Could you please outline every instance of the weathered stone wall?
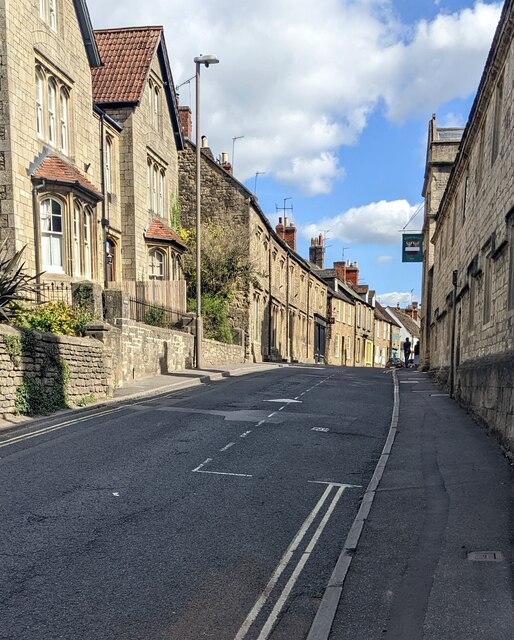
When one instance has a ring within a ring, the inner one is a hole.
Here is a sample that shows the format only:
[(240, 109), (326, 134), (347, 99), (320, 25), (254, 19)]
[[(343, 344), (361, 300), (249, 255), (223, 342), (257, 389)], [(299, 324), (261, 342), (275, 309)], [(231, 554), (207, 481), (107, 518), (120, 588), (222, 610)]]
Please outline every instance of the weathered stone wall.
[(460, 366), (457, 373), (456, 390), (456, 397), (463, 406), (492, 432), (496, 434), (507, 447), (514, 453), (514, 350), (497, 356), (491, 356), (468, 361)]
[(245, 354), (243, 346), (225, 344), (210, 340), (202, 340), (203, 352), (202, 356), (204, 366), (215, 366), (231, 364), (239, 364), (245, 362)]
[(112, 363), (109, 350), (99, 342), (90, 338), (80, 338), (33, 332), (25, 333), (1, 324), (0, 329), (0, 415), (9, 416), (19, 412), (21, 402), (32, 408), (23, 413), (49, 413), (58, 409), (108, 397), (113, 392), (109, 380)]

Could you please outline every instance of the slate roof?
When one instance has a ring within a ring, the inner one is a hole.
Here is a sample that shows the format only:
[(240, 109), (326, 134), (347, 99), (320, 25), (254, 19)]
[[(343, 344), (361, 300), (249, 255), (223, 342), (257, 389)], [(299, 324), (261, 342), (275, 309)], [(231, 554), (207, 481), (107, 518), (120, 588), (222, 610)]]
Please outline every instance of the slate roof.
[(163, 32), (162, 25), (152, 27), (136, 27), (116, 29), (98, 30), (94, 31), (97, 44), (104, 67), (92, 69), (93, 93), (93, 100), (98, 104), (113, 103), (136, 103), (141, 100), (152, 61)]
[(161, 220), (154, 218), (145, 233), (145, 238), (148, 239), (169, 242), (173, 242), (185, 248), (186, 246), (183, 240), (166, 224)]
[(397, 308), (392, 307), (388, 307), (389, 309), (399, 321), (403, 325), (410, 335), (411, 335), (415, 338), (419, 339), (420, 335), (420, 328), (412, 318), (404, 312)]
[(31, 177), (73, 187), (79, 187), (93, 195), (97, 200), (101, 200), (103, 196), (93, 183), (88, 180), (79, 170), (79, 169), (56, 154), (52, 153), (44, 157), (32, 173)]
[(388, 323), (398, 327), (401, 326), (394, 319), (394, 318), (387, 313), (384, 307), (377, 301), (375, 301), (375, 316), (380, 320)]

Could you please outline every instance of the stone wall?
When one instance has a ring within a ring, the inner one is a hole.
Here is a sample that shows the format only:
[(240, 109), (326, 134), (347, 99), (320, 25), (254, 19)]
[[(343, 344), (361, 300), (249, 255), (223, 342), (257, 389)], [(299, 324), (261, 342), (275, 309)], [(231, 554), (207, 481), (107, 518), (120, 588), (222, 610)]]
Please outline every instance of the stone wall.
[(25, 333), (4, 325), (0, 325), (0, 415), (6, 417), (19, 413), (33, 414), (40, 413), (49, 413), (68, 406), (84, 404), (107, 397), (112, 393), (110, 378), (112, 363), (109, 351), (99, 342), (90, 338), (80, 338), (33, 332)]
[(203, 354), (202, 354), (204, 366), (214, 366), (245, 363), (245, 358), (244, 347), (239, 345), (232, 345), (220, 343), (212, 340), (202, 340), (203, 350)]
[(483, 424), (492, 432), (499, 437), (503, 444), (514, 454), (514, 350), (500, 355), (486, 357), (464, 363), (458, 369), (456, 385), (456, 398), (477, 420)]

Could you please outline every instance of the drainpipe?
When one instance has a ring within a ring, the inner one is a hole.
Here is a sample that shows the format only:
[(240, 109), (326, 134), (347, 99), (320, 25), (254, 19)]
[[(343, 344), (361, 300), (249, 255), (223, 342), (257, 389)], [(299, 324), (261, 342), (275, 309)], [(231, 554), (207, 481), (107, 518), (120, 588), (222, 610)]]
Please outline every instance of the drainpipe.
[(101, 192), (103, 197), (102, 204), (102, 218), (101, 222), (102, 228), (103, 252), (104, 289), (107, 289), (108, 285), (108, 265), (107, 242), (107, 231), (109, 224), (107, 216), (107, 195), (105, 192), (105, 165), (104, 150), (105, 122), (106, 121), (103, 112), (100, 116), (100, 155), (101, 177)]
[(457, 292), (458, 270), (454, 270), (452, 274), (452, 283), (453, 287), (452, 300), (452, 320), (451, 341), (450, 364), (450, 377), (449, 375), (450, 397), (454, 398), (455, 374), (455, 350), (456, 328), (456, 312)]
[(41, 238), (40, 215), (40, 209), (38, 197), (38, 192), (46, 187), (44, 179), (41, 184), (37, 186), (33, 186), (32, 191), (33, 212), (34, 234), (35, 260), (36, 271), (35, 278), (37, 290), (36, 293), (36, 300), (38, 304), (41, 302), (41, 293), (40, 289), (41, 285), (41, 274), (42, 270), (41, 255)]

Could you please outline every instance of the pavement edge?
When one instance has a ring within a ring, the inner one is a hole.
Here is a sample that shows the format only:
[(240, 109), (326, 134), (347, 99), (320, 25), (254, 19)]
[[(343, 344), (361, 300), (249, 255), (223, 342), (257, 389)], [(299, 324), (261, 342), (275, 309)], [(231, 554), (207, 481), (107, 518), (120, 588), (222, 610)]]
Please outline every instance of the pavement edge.
[(395, 370), (393, 370), (393, 386), (394, 400), (393, 409), (389, 431), (380, 457), (362, 500), (361, 505), (348, 534), (342, 550), (328, 583), (324, 594), (306, 640), (328, 640), (337, 611), (342, 593), (344, 584), (366, 520), (368, 516), (392, 449), (398, 428), (399, 410), (400, 403), (398, 378)]

